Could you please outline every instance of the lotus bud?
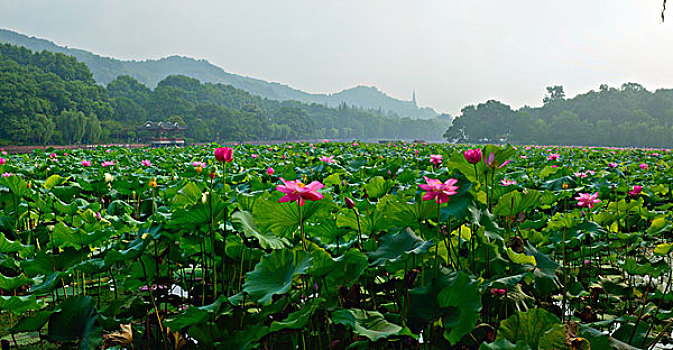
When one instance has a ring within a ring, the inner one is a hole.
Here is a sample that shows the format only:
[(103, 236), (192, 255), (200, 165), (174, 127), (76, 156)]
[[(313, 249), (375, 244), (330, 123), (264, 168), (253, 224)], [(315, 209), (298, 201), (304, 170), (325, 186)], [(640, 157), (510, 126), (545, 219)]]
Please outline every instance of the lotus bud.
[(215, 150), (215, 156), (217, 160), (218, 161), (222, 163), (231, 163), (233, 160), (233, 149), (228, 147), (220, 147)]
[(477, 149), (466, 150), (463, 152), (464, 154), (465, 159), (471, 164), (475, 164), (481, 161), (482, 155), (481, 149), (477, 148)]

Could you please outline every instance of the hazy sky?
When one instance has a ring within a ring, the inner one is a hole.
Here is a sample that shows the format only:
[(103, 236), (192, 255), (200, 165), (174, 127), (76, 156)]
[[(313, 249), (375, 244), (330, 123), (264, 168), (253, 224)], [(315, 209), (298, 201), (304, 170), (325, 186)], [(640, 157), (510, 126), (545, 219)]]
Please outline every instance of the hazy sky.
[(291, 0), (190, 0), (111, 0), (105, 1), (75, 0), (0, 0), (0, 27), (51, 40), (60, 45), (85, 49), (98, 54), (124, 59), (157, 58), (175, 54), (206, 59), (230, 72), (282, 83), (310, 92), (334, 92), (360, 84), (375, 86), (395, 98), (410, 99), (414, 88), (420, 105), (456, 115), (465, 105), (496, 99), (516, 107), (541, 104), (546, 85), (562, 84), (568, 96), (598, 88), (603, 82), (616, 87), (627, 81), (642, 83), (648, 89), (673, 86), (673, 8), (669, 13), (670, 21), (660, 22), (661, 0)]

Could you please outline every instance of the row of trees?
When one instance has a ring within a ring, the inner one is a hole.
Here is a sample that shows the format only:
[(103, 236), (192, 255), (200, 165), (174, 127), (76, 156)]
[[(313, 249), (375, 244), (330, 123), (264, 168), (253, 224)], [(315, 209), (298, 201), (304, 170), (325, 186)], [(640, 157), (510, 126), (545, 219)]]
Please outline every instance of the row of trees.
[(448, 122), (443, 120), (418, 120), (390, 118), (378, 111), (361, 109), (343, 104), (336, 108), (331, 108), (318, 104), (307, 104), (294, 101), (278, 101), (261, 98), (228, 85), (208, 83), (203, 84), (195, 79), (177, 74), (163, 79), (153, 91), (149, 89), (131, 77), (121, 76), (109, 83), (107, 89), (114, 101), (115, 119), (133, 124), (148, 119), (160, 120), (178, 116), (188, 125), (188, 135), (194, 139), (203, 140), (221, 139), (234, 140), (256, 139), (265, 140), (280, 140), (314, 138), (427, 138), (435, 140), (441, 139), (441, 132), (434, 128), (446, 129)]
[(571, 99), (566, 99), (562, 86), (548, 87), (543, 106), (538, 108), (526, 107), (515, 110), (500, 102), (491, 100), (476, 106), (472, 105), (463, 108), (460, 115), (444, 135), (447, 140), (463, 142), (508, 142), (522, 144), (597, 145), (613, 146), (670, 147), (673, 143), (673, 90), (663, 89), (652, 92), (635, 83), (625, 83), (619, 89), (602, 84), (598, 90), (579, 95)]
[(129, 76), (120, 76), (105, 87), (96, 84), (87, 66), (66, 55), (48, 52), (34, 53), (25, 48), (9, 45), (0, 45), (0, 124), (0, 142), (19, 144), (70, 144), (127, 141), (137, 139), (136, 127), (147, 120), (162, 121), (175, 121), (188, 126), (185, 136), (192, 141), (235, 140), (281, 140), (315, 138), (409, 138), (439, 140), (449, 123), (443, 119), (426, 120), (392, 119), (378, 111), (355, 108), (343, 104), (337, 108), (291, 101), (283, 102), (265, 99), (227, 85), (206, 83), (184, 76), (168, 76), (153, 90)]
[(74, 58), (48, 52), (34, 54), (27, 49), (0, 44), (0, 121), (0, 139), (6, 142), (30, 144), (100, 142), (102, 135), (102, 126), (99, 118), (109, 119), (112, 115), (112, 108), (108, 100), (105, 88), (94, 84), (91, 74), (85, 65), (77, 62)]

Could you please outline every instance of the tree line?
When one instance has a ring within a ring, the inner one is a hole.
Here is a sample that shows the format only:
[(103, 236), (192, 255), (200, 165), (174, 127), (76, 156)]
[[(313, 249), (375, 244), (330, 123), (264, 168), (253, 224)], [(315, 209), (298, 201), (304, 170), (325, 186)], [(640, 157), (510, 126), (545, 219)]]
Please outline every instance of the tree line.
[(638, 83), (626, 83), (617, 88), (602, 84), (597, 91), (592, 91), (567, 99), (561, 86), (548, 87), (543, 106), (535, 108), (527, 106), (514, 110), (509, 106), (493, 99), (477, 105), (471, 105), (464, 108), (444, 135), (447, 140), (458, 142), (488, 142), (524, 144), (591, 145), (614, 146), (665, 147), (673, 146), (673, 89), (661, 89), (651, 92)]
[(417, 120), (406, 118), (391, 118), (378, 111), (353, 107), (345, 104), (332, 108), (319, 104), (269, 100), (223, 84), (203, 83), (195, 79), (179, 75), (167, 76), (153, 90), (129, 76), (119, 76), (105, 87), (96, 83), (88, 67), (71, 56), (47, 51), (35, 52), (22, 47), (3, 44), (0, 49), (0, 144), (88, 144), (135, 141), (140, 136), (135, 128), (148, 120), (177, 122), (187, 126), (183, 136), (193, 142), (258, 140), (283, 140), (317, 138), (360, 139), (378, 139), (382, 138), (439, 140), (449, 123), (445, 119)]

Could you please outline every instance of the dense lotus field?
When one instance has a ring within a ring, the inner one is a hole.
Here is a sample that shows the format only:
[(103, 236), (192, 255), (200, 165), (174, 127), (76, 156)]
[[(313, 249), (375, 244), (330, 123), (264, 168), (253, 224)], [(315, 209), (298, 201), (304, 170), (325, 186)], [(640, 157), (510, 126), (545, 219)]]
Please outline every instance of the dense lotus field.
[(669, 343), (673, 322), (671, 283), (673, 157), (668, 150), (571, 147), (452, 146), (395, 143), (386, 145), (329, 143), (312, 144), (128, 150), (109, 146), (93, 150), (39, 151), (29, 155), (0, 155), (0, 330), (6, 341), (51, 348), (204, 349), (621, 349), (661, 347)]

